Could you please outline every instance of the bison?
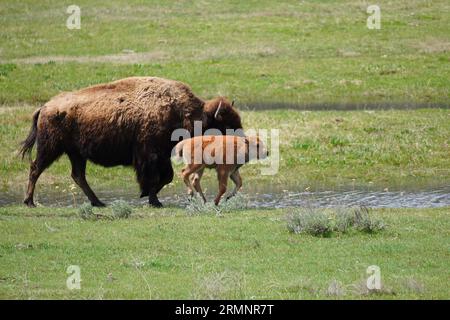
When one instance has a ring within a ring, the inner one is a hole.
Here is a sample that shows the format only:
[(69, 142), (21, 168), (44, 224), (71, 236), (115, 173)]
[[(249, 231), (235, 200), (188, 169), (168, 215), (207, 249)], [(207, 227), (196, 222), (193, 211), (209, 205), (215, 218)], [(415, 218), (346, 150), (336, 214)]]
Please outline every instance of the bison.
[(172, 149), (178, 141), (171, 141), (171, 134), (175, 129), (184, 128), (192, 135), (195, 121), (202, 121), (202, 131), (214, 128), (225, 134), (227, 129), (242, 129), (240, 116), (232, 104), (224, 96), (205, 101), (196, 96), (186, 84), (177, 81), (154, 77), (131, 77), (109, 83), (92, 86), (78, 91), (61, 93), (50, 100), (33, 114), (30, 133), (23, 143), (20, 152), (23, 158), (26, 154), (30, 154), (35, 143), (37, 147), (36, 159), (31, 161), (28, 185), (24, 202), (29, 207), (35, 206), (33, 200), (35, 185), (41, 173), (63, 154), (67, 154), (70, 160), (72, 169), (71, 175), (76, 184), (81, 188), (93, 206), (104, 206), (87, 183), (85, 173), (87, 160), (106, 167), (121, 165), (134, 167), (141, 192), (141, 197), (148, 196), (149, 204), (156, 207), (162, 206), (157, 196), (160, 190), (173, 179), (173, 171), (170, 158)]

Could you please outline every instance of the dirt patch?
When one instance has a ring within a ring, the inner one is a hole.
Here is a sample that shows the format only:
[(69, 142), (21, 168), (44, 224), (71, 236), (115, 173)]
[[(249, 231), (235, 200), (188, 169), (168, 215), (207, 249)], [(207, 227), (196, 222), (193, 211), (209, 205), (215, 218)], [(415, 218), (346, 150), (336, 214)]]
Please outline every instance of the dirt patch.
[[(87, 63), (102, 63), (125, 64), (134, 64), (139, 63), (144, 64), (153, 63), (176, 60), (180, 59), (175, 52), (163, 51), (157, 51), (136, 53), (131, 50), (125, 50), (119, 54), (115, 54), (96, 56), (67, 56), (63, 55), (43, 56), (39, 56), (6, 60), (0, 60), (0, 63), (33, 64), (43, 64), (51, 62), (62, 63), (68, 62)], [(206, 51), (199, 49), (193, 49), (192, 51), (186, 52), (182, 59), (184, 61), (194, 61), (213, 59), (217, 59), (233, 57), (252, 57), (257, 56), (261, 57), (274, 56), (281, 53), (279, 49), (269, 45), (263, 45), (255, 47), (235, 48), (229, 48), (225, 51), (223, 47), (213, 48)]]
[(52, 62), (67, 62), (90, 63), (111, 63), (122, 64), (145, 63), (152, 63), (156, 61), (160, 61), (166, 59), (166, 54), (159, 51), (153, 52), (144, 52), (140, 53), (130, 52), (126, 52), (118, 54), (95, 56), (40, 56), (27, 58), (15, 59), (8, 62), (27, 64), (36, 64), (40, 63), (42, 64)]
[(14, 105), (12, 106), (0, 105), (0, 115), (18, 111), (28, 110), (31, 112), (39, 106), (26, 104), (24, 105)]
[[(240, 101), (240, 109), (255, 110), (259, 111), (262, 110), (267, 110), (286, 109), (307, 111), (346, 110), (404, 110), (413, 109), (436, 108), (449, 109), (450, 105), (447, 103), (429, 103), (425, 102), (421, 103), (407, 102), (393, 102), (389, 103), (385, 102), (373, 103), (344, 103), (346, 102), (338, 103), (313, 103), (305, 104), (286, 101)], [(303, 85), (313, 85), (315, 84), (314, 80), (304, 80)], [(353, 84), (356, 85), (360, 84), (356, 78)], [(375, 92), (367, 92), (368, 96)], [(340, 80), (345, 84), (347, 80)]]
[(338, 49), (337, 51), (337, 55), (343, 57), (357, 57), (361, 55), (359, 52), (351, 50), (343, 49)]
[(432, 38), (414, 45), (413, 46), (421, 52), (424, 53), (441, 53), (450, 52), (450, 42), (442, 39)]

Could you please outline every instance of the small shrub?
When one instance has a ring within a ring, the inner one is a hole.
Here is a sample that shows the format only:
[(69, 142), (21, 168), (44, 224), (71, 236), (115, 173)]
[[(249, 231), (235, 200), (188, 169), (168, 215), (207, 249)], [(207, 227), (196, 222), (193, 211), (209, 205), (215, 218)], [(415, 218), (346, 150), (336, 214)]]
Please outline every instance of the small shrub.
[(131, 215), (132, 209), (125, 201), (121, 200), (117, 200), (111, 204), (111, 208), (112, 214), (106, 210), (106, 214), (95, 213), (94, 210), (99, 210), (94, 208), (91, 204), (87, 203), (83, 203), (78, 209), (80, 217), (85, 220), (97, 220), (102, 219), (111, 220), (123, 218), (127, 218)]
[(355, 220), (353, 211), (352, 211), (348, 209), (339, 209), (336, 213), (335, 220), (335, 224), (334, 228), (336, 232), (337, 231), (342, 233), (346, 233), (350, 228), (354, 226)]
[(342, 283), (336, 280), (332, 280), (326, 291), (326, 294), (329, 296), (341, 296), (345, 295), (345, 288), (342, 284)]
[(204, 203), (201, 197), (196, 193), (190, 198), (188, 203), (186, 207), (186, 212), (188, 215), (211, 214), (215, 214), (219, 215), (223, 213), (247, 209), (249, 206), (249, 201), (248, 197), (241, 193), (238, 193), (233, 197), (228, 200), (226, 198), (222, 198), (222, 199), (218, 206), (217, 206), (211, 201)]
[(128, 218), (131, 214), (132, 213), (132, 209), (131, 207), (126, 201), (122, 200), (117, 200), (113, 202), (112, 202), (111, 206), (114, 217), (120, 219), (124, 218)]
[(305, 233), (310, 234), (316, 236), (321, 236), (326, 237), (332, 234), (333, 229), (329, 218), (322, 210), (317, 208), (308, 207), (306, 208), (300, 208), (295, 211), (288, 216), (288, 228), (291, 232), (298, 233)]
[(328, 237), (334, 232), (344, 233), (353, 228), (363, 232), (374, 233), (383, 230), (385, 226), (384, 222), (371, 216), (369, 209), (365, 207), (351, 208), (341, 208), (325, 209), (319, 208), (308, 207), (304, 208), (297, 208), (292, 212), (288, 213), (287, 218), (287, 226), (288, 230), (294, 233), (305, 233), (317, 236)]
[(220, 214), (221, 212), (219, 208), (215, 206), (213, 202), (208, 202), (204, 203), (202, 198), (196, 193), (189, 199), (189, 201), (185, 209), (187, 214), (190, 215), (212, 214)]
[(425, 291), (425, 287), (423, 283), (413, 278), (407, 278), (405, 281), (404, 285), (408, 291), (409, 291), (416, 294), (423, 294)]
[(85, 220), (92, 220), (96, 219), (96, 215), (93, 212), (93, 206), (89, 203), (83, 203), (79, 208), (79, 213), (81, 218)]
[(357, 229), (364, 232), (371, 233), (375, 233), (384, 229), (385, 229), (385, 225), (383, 221), (375, 218), (370, 215), (370, 210), (366, 207), (360, 207), (355, 209), (354, 210), (354, 219), (355, 219), (354, 223)]
[(244, 210), (249, 208), (249, 197), (244, 194), (240, 192), (237, 193), (237, 194), (228, 200), (224, 199), (223, 198), (219, 205), (221, 212), (230, 212), (238, 210)]
[(199, 278), (195, 287), (192, 293), (192, 299), (206, 299), (210, 300), (225, 299), (241, 299), (245, 298), (245, 294), (244, 290), (245, 284), (245, 280), (242, 274), (228, 271), (226, 271), (219, 273), (213, 273), (205, 275)]
[(369, 289), (367, 286), (367, 280), (365, 279), (361, 279), (361, 280), (348, 286), (349, 290), (350, 293), (356, 295), (364, 296), (375, 295), (390, 295), (394, 296), (398, 294), (391, 288), (384, 285), (384, 283), (381, 283), (381, 288), (379, 289)]

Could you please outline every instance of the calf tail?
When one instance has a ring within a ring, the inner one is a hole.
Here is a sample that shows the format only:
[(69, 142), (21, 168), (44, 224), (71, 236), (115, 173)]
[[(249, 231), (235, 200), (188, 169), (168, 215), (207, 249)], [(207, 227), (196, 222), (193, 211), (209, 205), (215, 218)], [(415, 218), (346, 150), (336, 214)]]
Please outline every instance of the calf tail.
[(181, 141), (176, 145), (172, 154), (174, 158), (174, 160), (178, 162), (182, 162), (183, 160), (183, 151), (184, 141)]
[(31, 152), (34, 145), (36, 141), (37, 133), (37, 123), (41, 109), (40, 108), (34, 112), (32, 120), (32, 125), (29, 133), (26, 139), (22, 142), (21, 143), (21, 148), (19, 152), (19, 153), (22, 157), (22, 159), (28, 154), (31, 158)]

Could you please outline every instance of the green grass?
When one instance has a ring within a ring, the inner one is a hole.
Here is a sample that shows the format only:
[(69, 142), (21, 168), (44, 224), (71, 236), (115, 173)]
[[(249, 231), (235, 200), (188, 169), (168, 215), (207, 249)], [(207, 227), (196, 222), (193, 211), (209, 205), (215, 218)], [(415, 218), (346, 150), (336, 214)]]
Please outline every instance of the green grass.
[[(325, 238), (290, 233), (287, 228), (286, 213), (280, 210), (242, 210), (220, 216), (211, 215), (189, 216), (180, 209), (168, 208), (159, 210), (135, 207), (130, 219), (88, 221), (80, 219), (76, 209), (51, 209), (43, 207), (31, 210), (21, 207), (2, 207), (0, 211), (0, 298), (145, 298), (270, 298), (307, 299), (326, 298), (387, 299), (448, 298), (449, 232), (449, 209), (401, 209), (375, 210), (374, 215), (384, 220), (388, 228), (375, 234), (350, 232)], [(367, 266), (378, 265), (381, 269), (383, 288), (381, 292), (369, 295), (364, 288)], [(66, 270), (69, 265), (80, 265), (82, 282), (80, 292), (66, 289)], [(327, 289), (334, 282), (338, 282), (345, 291), (343, 295), (327, 295)]]
[[(257, 106), (263, 102), (291, 103), (301, 107), (329, 104), (353, 105), (360, 104), (380, 105), (391, 103), (402, 105), (412, 104), (423, 105), (448, 105), (449, 92), (448, 88), (449, 60), (442, 55), (437, 56), (401, 57), (381, 60), (366, 58), (356, 58), (351, 61), (341, 58), (305, 59), (287, 61), (278, 57), (264, 58), (256, 64), (252, 58), (225, 58), (217, 61), (171, 62), (164, 64), (139, 64), (129, 65), (58, 63), (16, 65), (0, 82), (0, 104), (23, 102), (42, 104), (61, 91), (69, 91), (98, 83), (111, 81), (130, 76), (143, 76), (150, 75), (181, 80), (191, 85), (194, 91), (202, 97), (209, 98), (219, 95), (226, 95), (238, 101), (241, 106)], [(399, 66), (403, 69), (396, 74), (381, 75), (379, 70), (395, 68)]]
[[(283, 3), (268, 1), (236, 1), (219, 2), (213, 1), (172, 3), (168, 2), (117, 1), (106, 3), (98, 1), (78, 1), (82, 14), (81, 30), (68, 30), (65, 26), (67, 6), (72, 2), (62, 1), (3, 1), (0, 11), (2, 17), (0, 63), (0, 105), (21, 102), (42, 103), (62, 90), (71, 90), (132, 75), (154, 75), (181, 80), (190, 84), (196, 93), (206, 98), (221, 94), (235, 98), (243, 104), (255, 102), (282, 102), (305, 106), (321, 104), (380, 104), (391, 103), (448, 106), (450, 69), (448, 53), (450, 49), (448, 6), (447, 0), (427, 2), (417, 0), (404, 3), (381, 1), (382, 23), (380, 30), (370, 30), (366, 28), (367, 5), (350, 1), (287, 1)], [(116, 58), (125, 51), (134, 51), (126, 58)]]

